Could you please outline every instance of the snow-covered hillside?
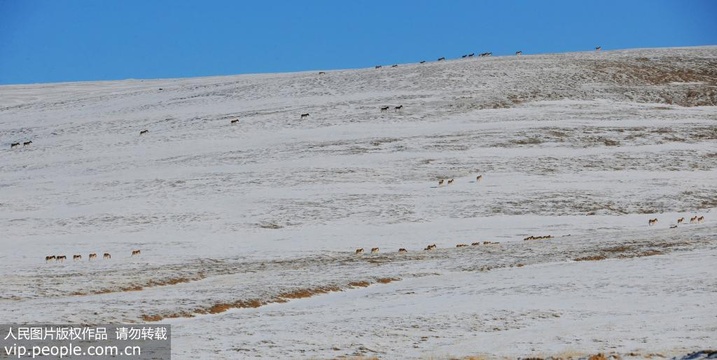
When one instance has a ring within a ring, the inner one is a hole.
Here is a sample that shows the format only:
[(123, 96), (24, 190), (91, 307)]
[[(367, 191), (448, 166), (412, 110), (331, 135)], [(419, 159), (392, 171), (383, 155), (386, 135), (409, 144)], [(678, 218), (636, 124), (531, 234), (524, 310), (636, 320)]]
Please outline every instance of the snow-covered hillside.
[[(382, 359), (551, 356), (574, 357), (601, 352), (630, 357), (682, 355), (717, 345), (717, 46), (475, 58), (355, 70), (182, 79), (1, 86), (0, 97), (0, 316), (6, 323), (134, 323), (156, 320), (173, 324), (173, 355), (178, 359), (378, 357)], [(67, 255), (68, 261), (45, 261), (49, 255)], [(523, 241), (528, 236), (547, 236), (551, 238)], [(422, 250), (435, 242), (437, 250)]]

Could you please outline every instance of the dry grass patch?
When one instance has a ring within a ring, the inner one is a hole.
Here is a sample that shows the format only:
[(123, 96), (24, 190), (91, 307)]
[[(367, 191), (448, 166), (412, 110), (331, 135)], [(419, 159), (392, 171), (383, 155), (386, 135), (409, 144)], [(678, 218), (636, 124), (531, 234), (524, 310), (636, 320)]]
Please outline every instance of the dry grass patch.
[(593, 256), (587, 256), (573, 259), (575, 260), (573, 261), (598, 261), (607, 259), (607, 257), (603, 255), (591, 255)]
[(376, 280), (377, 283), (386, 284), (387, 284), (394, 281), (398, 281), (401, 279), (397, 278), (380, 278)]
[(342, 290), (336, 286), (326, 286), (328, 287), (323, 287), (304, 289), (300, 289), (284, 293), (277, 296), (278, 298), (287, 299), (295, 299), (306, 298), (311, 297), (318, 294), (323, 294), (331, 292), (337, 292)]
[(367, 287), (371, 284), (367, 281), (357, 281), (355, 282), (350, 282), (348, 285), (351, 287)]

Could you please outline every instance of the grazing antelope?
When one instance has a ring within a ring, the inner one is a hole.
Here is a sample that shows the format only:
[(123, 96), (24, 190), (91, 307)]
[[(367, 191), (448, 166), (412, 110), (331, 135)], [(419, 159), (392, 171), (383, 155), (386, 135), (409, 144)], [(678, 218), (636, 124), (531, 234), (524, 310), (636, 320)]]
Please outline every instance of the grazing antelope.
[(66, 256), (64, 255), (59, 255), (55, 257), (56, 259), (56, 261), (64, 262), (65, 259), (66, 261)]
[(407, 253), (407, 250), (405, 248), (401, 248), (397, 251), (400, 253)]
[(73, 261), (77, 261), (82, 259), (82, 256), (78, 254), (77, 255), (73, 255)]
[(11, 148), (13, 148), (18, 146), (21, 144), (18, 142), (14, 142), (16, 143), (11, 143)]
[(429, 251), (427, 250), (432, 250), (436, 249), (436, 244), (430, 244), (432, 245), (428, 245), (424, 250)]
[(355, 254), (362, 254), (364, 253), (364, 249), (363, 248), (359, 248), (355, 250)]
[(698, 216), (695, 216), (690, 218), (690, 223), (692, 224), (697, 223), (698, 219)]
[(454, 181), (454, 179), (450, 179), (447, 181), (447, 185), (448, 183), (449, 185), (453, 183)]
[(131, 256), (139, 255), (141, 254), (141, 250), (133, 250)]
[(445, 59), (445, 57), (440, 57), (440, 59), (439, 57), (437, 61), (444, 61)]
[(677, 224), (683, 223), (685, 219), (686, 218), (682, 217), (678, 219), (677, 220)]
[(651, 226), (655, 225), (658, 221), (658, 219), (656, 218), (654, 219), (649, 219), (648, 224), (650, 226)]
[(382, 106), (381, 108), (380, 106), (380, 111), (385, 111), (389, 109), (391, 107), (389, 106)]
[(390, 67), (394, 68), (399, 67), (397, 66), (399, 65), (395, 64)]
[(103, 258), (104, 259), (111, 259), (111, 254), (109, 253), (104, 253)]
[(514, 54), (517, 56), (518, 56), (522, 55), (522, 51), (518, 51)]
[(471, 246), (479, 246), (480, 244), (480, 242), (475, 242), (471, 243)]
[(424, 60), (419, 62), (421, 64), (423, 64), (427, 61)]
[(465, 244), (457, 244), (456, 246), (457, 248), (466, 247), (469, 245)]
[(400, 106), (395, 106), (395, 110), (401, 110), (403, 107), (403, 105), (398, 105)]
[(440, 179), (438, 183), (439, 185), (440, 186), (444, 184), (444, 179)]
[(483, 176), (482, 175), (478, 175), (476, 178), (476, 182), (477, 180), (478, 182), (482, 180)]
[(27, 146), (33, 143), (31, 142), (33, 141), (25, 141), (27, 142), (23, 142), (23, 146)]
[(310, 114), (308, 113), (304, 113), (300, 115), (301, 120), (302, 119), (306, 117), (309, 117)]
[(470, 53), (469, 55), (468, 53), (468, 57), (473, 57), (474, 55), (474, 53)]
[(47, 262), (51, 260), (55, 260), (57, 258), (54, 255), (52, 256), (46, 256), (45, 261), (46, 259), (46, 263)]
[(90, 262), (92, 259), (96, 259), (97, 258), (97, 254), (95, 253), (91, 253), (90, 252), (89, 257)]
[(141, 132), (140, 130), (140, 135), (144, 135), (144, 134), (148, 133), (148, 130), (142, 130)]
[(697, 218), (697, 222), (699, 223), (703, 223), (704, 221), (704, 216), (701, 216)]
[(463, 58), (465, 58), (469, 55), (466, 54), (461, 56)]
[(595, 46), (595, 51), (599, 52), (601, 50), (601, 46), (597, 46), (596, 48)]
[(377, 65), (376, 64), (375, 69), (379, 69), (383, 67), (381, 65)]
[(231, 120), (230, 123), (233, 124), (238, 123), (238, 119), (233, 119), (235, 120)]
[(326, 73), (322, 71), (321, 72), (320, 70), (319, 75), (323, 75)]
[(374, 254), (372, 253), (377, 253), (379, 252), (379, 248), (377, 247), (375, 247), (371, 249), (371, 253)]
[(670, 228), (671, 229), (677, 228), (679, 226), (675, 225), (671, 225)]
[(492, 52), (484, 52), (486, 53), (482, 53), (478, 56), (483, 57), (487, 57), (492, 55)]

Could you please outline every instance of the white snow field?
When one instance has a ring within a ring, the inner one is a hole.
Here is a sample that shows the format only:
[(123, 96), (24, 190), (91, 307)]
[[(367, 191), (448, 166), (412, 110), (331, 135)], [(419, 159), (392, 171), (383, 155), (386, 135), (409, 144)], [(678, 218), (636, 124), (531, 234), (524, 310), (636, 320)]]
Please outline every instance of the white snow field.
[[(339, 358), (422, 359), (547, 357), (578, 358), (600, 353), (629, 358), (681, 356), (717, 346), (717, 46), (475, 58), (355, 70), (179, 79), (0, 86), (0, 320), (4, 323), (104, 324), (158, 322), (171, 324), (174, 359), (332, 359)], [(44, 260), (49, 255), (66, 255), (65, 262)], [(523, 241), (528, 236), (547, 236), (551, 238)], [(440, 179), (455, 179), (439, 187)], [(435, 242), (437, 250), (422, 250)]]

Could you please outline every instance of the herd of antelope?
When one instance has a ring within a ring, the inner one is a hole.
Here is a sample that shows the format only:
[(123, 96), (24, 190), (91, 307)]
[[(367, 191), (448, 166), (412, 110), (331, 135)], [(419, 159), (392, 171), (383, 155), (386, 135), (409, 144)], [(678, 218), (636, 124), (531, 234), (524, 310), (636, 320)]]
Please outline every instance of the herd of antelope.
[[(446, 185), (450, 185), (454, 183), (454, 179), (452, 178), (450, 179), (439, 179), (438, 184), (440, 186)], [(482, 181), (483, 175), (478, 175), (476, 178), (476, 182), (478, 182)]]
[[(67, 259), (67, 255), (50, 255), (45, 257), (45, 262), (55, 261), (58, 262), (63, 262)], [(90, 253), (88, 256), (88, 261), (96, 260), (98, 256), (97, 257), (97, 253)], [(82, 261), (82, 254), (76, 254), (71, 258), (75, 261)], [(106, 251), (103, 255), (103, 260), (108, 260), (112, 258), (111, 254)], [(137, 256), (141, 254), (141, 250), (137, 249), (138, 250), (132, 250), (131, 256)]]
[[(429, 251), (436, 250), (438, 245), (434, 244), (429, 244), (422, 250)], [(500, 245), (500, 242), (484, 241), (482, 243), (484, 245)], [(364, 248), (359, 248), (355, 250), (355, 255), (361, 255), (365, 253)], [(379, 253), (379, 247), (373, 247), (370, 252), (371, 254), (375, 254)], [(470, 245), (464, 243), (456, 244), (456, 248), (468, 247)], [(397, 253), (406, 253), (409, 251), (405, 248), (399, 248)], [(470, 246), (480, 246), (482, 242), (473, 242)]]
[[(690, 218), (690, 224), (696, 224), (703, 223), (704, 221), (704, 216), (700, 215), (700, 216), (695, 215)], [(685, 221), (685, 217), (681, 217), (677, 219), (676, 224), (671, 225), (670, 228), (676, 228), (678, 224), (683, 224)], [(653, 219), (649, 219), (648, 221), (648, 225), (651, 226), (655, 225), (658, 221), (658, 220), (659, 219), (655, 218)]]

